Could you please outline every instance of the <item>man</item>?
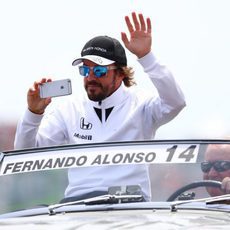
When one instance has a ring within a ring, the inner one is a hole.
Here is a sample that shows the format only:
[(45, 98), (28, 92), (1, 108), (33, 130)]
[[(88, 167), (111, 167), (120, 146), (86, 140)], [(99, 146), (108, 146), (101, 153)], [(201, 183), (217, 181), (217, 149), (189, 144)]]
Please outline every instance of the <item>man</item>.
[(203, 175), (204, 180), (210, 180), (221, 181), (222, 183), (221, 189), (213, 187), (206, 187), (207, 191), (210, 195), (211, 196), (217, 196), (222, 195), (228, 193), (230, 193), (230, 145), (226, 144), (212, 144), (207, 147), (207, 149), (205, 153), (205, 161), (201, 163), (201, 168), (204, 174)]
[[(154, 95), (144, 98), (142, 94), (140, 96), (128, 87), (134, 85), (133, 72), (132, 68), (128, 67), (125, 50), (117, 39), (106, 36), (99, 36), (92, 39), (86, 43), (81, 52), (81, 57), (73, 61), (74, 66), (81, 64), (79, 68), (80, 75), (84, 76), (84, 87), (88, 96), (80, 100), (80, 95), (73, 99), (66, 98), (66, 102), (49, 114), (44, 114), (47, 105), (51, 102), (51, 98), (43, 99), (39, 98), (39, 85), (50, 80), (44, 78), (39, 82), (34, 82), (34, 88), (29, 90), (27, 96), (28, 104), (28, 108), (23, 118), (18, 125), (15, 141), (15, 148), (19, 148), (79, 143), (87, 143), (111, 141), (142, 140), (153, 139), (157, 128), (173, 119), (182, 109), (185, 105), (184, 96), (170, 72), (163, 66), (159, 64), (151, 51), (151, 45), (152, 41), (151, 32), (151, 22), (149, 18), (145, 20), (142, 14), (132, 13), (133, 24), (127, 15), (125, 19), (130, 35), (130, 39), (122, 31), (121, 36), (123, 43), (127, 49), (137, 56), (139, 62), (157, 89), (160, 96)], [(144, 165), (136, 165), (134, 166), (120, 166), (80, 168), (70, 169), (68, 173), (69, 183), (65, 193), (65, 197), (72, 197), (77, 196), (83, 198), (82, 195), (87, 194), (84, 198), (100, 193), (105, 193), (109, 186), (139, 184), (142, 188), (145, 199), (150, 200), (151, 193), (149, 181), (148, 170)]]

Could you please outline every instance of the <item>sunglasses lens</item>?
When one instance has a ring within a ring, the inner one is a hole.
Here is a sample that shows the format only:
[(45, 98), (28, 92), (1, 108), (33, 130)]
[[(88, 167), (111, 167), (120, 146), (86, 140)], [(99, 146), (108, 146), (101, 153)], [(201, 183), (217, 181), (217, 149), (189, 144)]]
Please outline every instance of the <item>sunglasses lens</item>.
[(97, 77), (101, 77), (106, 75), (107, 71), (107, 67), (99, 66), (97, 66), (93, 68), (94, 75)]
[(87, 77), (89, 74), (90, 68), (86, 66), (79, 66), (79, 71), (80, 75), (85, 76), (83, 77)]
[(230, 169), (230, 162), (228, 161), (218, 161), (213, 164), (215, 165), (213, 165), (215, 170), (219, 172), (223, 172), (229, 169)]
[(80, 75), (85, 76), (83, 77), (88, 77), (91, 69), (93, 69), (94, 76), (99, 78), (105, 76), (107, 74), (108, 68), (104, 66), (97, 66), (93, 67), (83, 66), (79, 66), (79, 71)]
[(213, 165), (209, 162), (202, 162), (201, 165), (201, 170), (205, 173), (209, 172), (212, 166)]
[(205, 173), (207, 173), (211, 170), (212, 166), (215, 170), (215, 171), (219, 172), (223, 172), (230, 169), (230, 161), (218, 161), (214, 162), (202, 162), (201, 165), (201, 170)]

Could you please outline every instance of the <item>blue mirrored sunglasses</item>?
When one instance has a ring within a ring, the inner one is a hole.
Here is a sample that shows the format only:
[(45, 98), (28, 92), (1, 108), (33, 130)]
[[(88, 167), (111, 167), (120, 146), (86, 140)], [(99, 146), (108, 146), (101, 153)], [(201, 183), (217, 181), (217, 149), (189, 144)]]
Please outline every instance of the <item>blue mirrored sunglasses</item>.
[(108, 70), (117, 69), (117, 67), (115, 66), (97, 66), (91, 67), (83, 65), (81, 66), (79, 66), (79, 71), (80, 75), (85, 76), (83, 77), (88, 77), (90, 73), (90, 70), (93, 70), (94, 76), (98, 78), (105, 76), (107, 74)]
[(217, 161), (213, 162), (202, 162), (201, 165), (201, 169), (204, 173), (208, 173), (211, 169), (212, 167), (218, 172), (223, 172), (230, 169), (230, 161)]

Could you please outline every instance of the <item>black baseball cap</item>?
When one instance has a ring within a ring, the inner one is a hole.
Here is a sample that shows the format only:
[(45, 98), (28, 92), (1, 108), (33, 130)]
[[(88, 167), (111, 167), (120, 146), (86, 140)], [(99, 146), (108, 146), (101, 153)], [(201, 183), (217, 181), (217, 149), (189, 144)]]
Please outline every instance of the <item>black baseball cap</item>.
[(122, 66), (127, 66), (127, 60), (125, 50), (121, 44), (117, 39), (109, 37), (110, 36), (97, 36), (88, 41), (83, 48), (81, 52), (81, 57), (74, 60), (72, 64), (74, 66), (80, 64), (84, 59), (89, 60), (97, 64), (102, 66), (111, 64), (116, 63)]

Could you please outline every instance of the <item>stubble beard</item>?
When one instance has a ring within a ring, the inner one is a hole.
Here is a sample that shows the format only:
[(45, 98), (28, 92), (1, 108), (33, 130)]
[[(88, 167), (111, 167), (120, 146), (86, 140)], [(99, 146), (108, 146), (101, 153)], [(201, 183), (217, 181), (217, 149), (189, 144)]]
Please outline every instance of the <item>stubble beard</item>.
[[(115, 78), (113, 75), (113, 80), (110, 85), (104, 86), (101, 84), (96, 82), (92, 82), (87, 84), (85, 84), (85, 89), (87, 93), (89, 99), (96, 102), (101, 101), (108, 97), (109, 96), (116, 90), (115, 83)], [(90, 85), (99, 87), (96, 89), (89, 89), (89, 87)], [(98, 91), (97, 93), (98, 89), (100, 89), (99, 92)]]
[(87, 93), (89, 99), (93, 101), (100, 101), (104, 100), (107, 96), (107, 92), (108, 90), (101, 85), (97, 84), (98, 88), (99, 89), (90, 89), (87, 84), (85, 87), (85, 89)]

